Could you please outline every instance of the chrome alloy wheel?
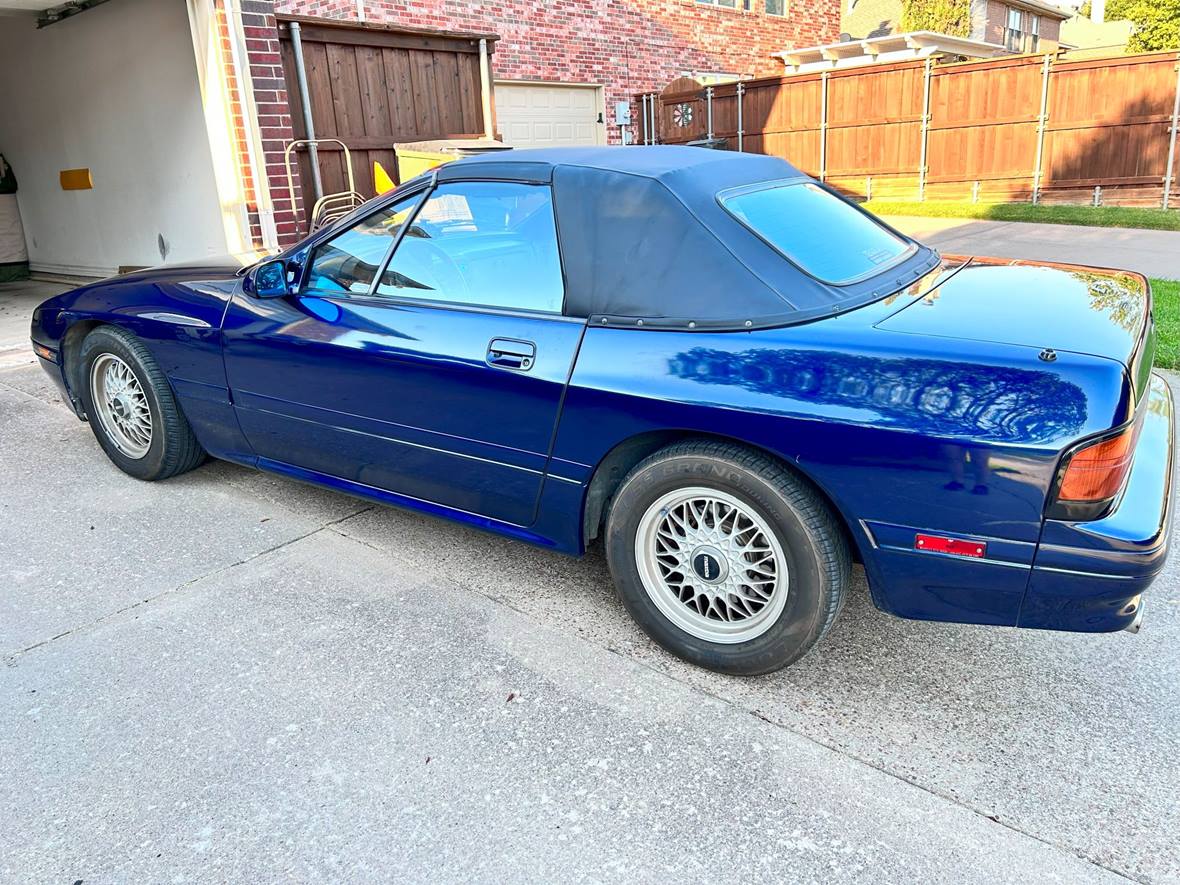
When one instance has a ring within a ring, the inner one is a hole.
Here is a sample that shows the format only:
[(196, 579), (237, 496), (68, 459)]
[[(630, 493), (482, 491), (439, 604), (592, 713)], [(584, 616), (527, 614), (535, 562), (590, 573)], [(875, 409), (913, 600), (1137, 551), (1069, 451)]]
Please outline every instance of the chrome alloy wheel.
[(111, 353), (102, 353), (93, 362), (90, 375), (91, 396), (98, 419), (106, 435), (122, 454), (134, 461), (143, 458), (150, 448), (152, 439), (152, 423), (148, 401), (139, 380), (129, 366), (119, 357)]
[(746, 503), (720, 490), (692, 486), (665, 494), (651, 504), (639, 522), (635, 540), (635, 558), (644, 588), (655, 605), (675, 625), (696, 638), (711, 642), (731, 644), (750, 641), (764, 633), (777, 621), (785, 606), (789, 584), (783, 548), (767, 522)]

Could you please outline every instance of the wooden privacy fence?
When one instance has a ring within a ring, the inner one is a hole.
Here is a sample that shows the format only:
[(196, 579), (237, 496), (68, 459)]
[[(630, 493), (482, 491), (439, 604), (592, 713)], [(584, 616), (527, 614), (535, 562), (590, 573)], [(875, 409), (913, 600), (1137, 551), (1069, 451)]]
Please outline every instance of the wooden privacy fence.
[[(391, 176), (398, 175), (394, 144), (444, 138), (480, 138), (484, 133), (479, 47), (481, 35), (414, 31), (394, 27), (362, 26), (291, 16), (279, 16), (282, 59), (295, 139), (307, 138), (296, 73), (291, 25), (299, 22), (311, 113), (317, 138), (342, 140), (350, 148), (358, 191), (368, 197), (374, 193), (373, 161), (380, 162)], [(324, 145), (319, 150), (319, 164), (324, 193), (334, 193), (348, 189), (344, 156), (337, 145)], [(313, 206), (309, 152), (300, 150), (299, 167), (306, 212)], [(494, 49), (495, 35), (485, 35), (489, 53)]]
[(726, 138), (726, 148), (775, 155), (846, 192), (865, 196), (913, 199), (1083, 201), (1177, 207), (1177, 118), (1180, 113), (1180, 55), (1169, 52), (1071, 61), (1052, 56), (1021, 56), (943, 65), (924, 60), (751, 80), (702, 88), (679, 80), (662, 93), (637, 95), (640, 112), (636, 141), (680, 144), (710, 138)]

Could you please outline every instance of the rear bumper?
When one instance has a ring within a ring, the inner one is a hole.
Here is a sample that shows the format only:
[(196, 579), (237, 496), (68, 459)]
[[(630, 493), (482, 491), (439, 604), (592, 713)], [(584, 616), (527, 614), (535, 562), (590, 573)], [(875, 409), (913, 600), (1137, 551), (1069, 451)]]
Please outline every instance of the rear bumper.
[(1142, 603), (1141, 596), (1164, 566), (1170, 540), (1175, 409), (1165, 379), (1153, 374), (1148, 392), (1147, 410), (1126, 489), (1114, 510), (1102, 519), (1089, 522), (1046, 520), (1018, 622), (1021, 627), (1091, 632), (1107, 632), (1126, 629), (1137, 623)]

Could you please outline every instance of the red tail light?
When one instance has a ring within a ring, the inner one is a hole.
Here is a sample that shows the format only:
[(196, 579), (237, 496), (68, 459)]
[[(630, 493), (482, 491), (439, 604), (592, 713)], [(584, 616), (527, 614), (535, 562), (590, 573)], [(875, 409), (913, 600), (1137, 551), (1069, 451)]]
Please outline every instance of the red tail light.
[(1070, 455), (1059, 484), (1057, 500), (1063, 503), (1090, 503), (1107, 501), (1119, 494), (1131, 466), (1139, 421), (1134, 426), (1128, 427), (1116, 436), (1097, 441), (1075, 451)]

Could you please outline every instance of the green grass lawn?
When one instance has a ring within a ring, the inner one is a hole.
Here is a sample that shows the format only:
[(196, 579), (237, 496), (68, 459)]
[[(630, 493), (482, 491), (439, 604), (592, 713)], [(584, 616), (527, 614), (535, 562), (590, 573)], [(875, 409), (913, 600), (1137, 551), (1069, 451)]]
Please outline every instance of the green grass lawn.
[(867, 209), (881, 216), (898, 215), (1050, 223), (1106, 227), (1134, 228), (1164, 230), (1180, 230), (1180, 211), (1145, 208), (1113, 207), (1096, 207), (1080, 205), (1050, 205), (1026, 203), (1002, 203), (912, 202), (881, 200), (871, 200), (861, 204)]
[(1180, 369), (1180, 282), (1152, 278), (1151, 283), (1154, 300), (1154, 312), (1157, 334), (1157, 348), (1154, 365), (1161, 368)]

